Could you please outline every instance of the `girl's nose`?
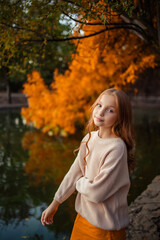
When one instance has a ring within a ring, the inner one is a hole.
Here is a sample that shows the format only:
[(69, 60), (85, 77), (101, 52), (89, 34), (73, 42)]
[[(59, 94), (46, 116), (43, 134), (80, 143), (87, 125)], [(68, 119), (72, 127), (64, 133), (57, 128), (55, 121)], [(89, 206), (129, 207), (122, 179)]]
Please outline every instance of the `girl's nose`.
[(104, 112), (102, 108), (99, 113), (100, 116), (103, 116), (104, 114)]

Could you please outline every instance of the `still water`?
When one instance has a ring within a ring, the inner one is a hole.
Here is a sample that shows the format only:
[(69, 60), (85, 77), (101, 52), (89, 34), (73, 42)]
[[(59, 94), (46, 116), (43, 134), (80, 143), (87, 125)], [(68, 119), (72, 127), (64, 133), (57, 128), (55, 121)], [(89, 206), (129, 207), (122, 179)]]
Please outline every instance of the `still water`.
[[(60, 206), (52, 226), (43, 227), (40, 222), (40, 217), (42, 212), (51, 201), (57, 188), (74, 159), (73, 150), (78, 147), (83, 133), (77, 133), (77, 135), (67, 138), (47, 136), (36, 130), (30, 127), (26, 126), (22, 119), (19, 110), (0, 110), (0, 202), (0, 240), (18, 240), (22, 239), (35, 240), (51, 240), (69, 239), (75, 216), (74, 206), (75, 194)], [(134, 124), (136, 139), (136, 154), (137, 164), (134, 172), (131, 176), (131, 187), (128, 198), (129, 204), (141, 193), (156, 175), (160, 174), (160, 166), (159, 162), (160, 148), (160, 110), (156, 108), (137, 108), (133, 109), (134, 115)]]

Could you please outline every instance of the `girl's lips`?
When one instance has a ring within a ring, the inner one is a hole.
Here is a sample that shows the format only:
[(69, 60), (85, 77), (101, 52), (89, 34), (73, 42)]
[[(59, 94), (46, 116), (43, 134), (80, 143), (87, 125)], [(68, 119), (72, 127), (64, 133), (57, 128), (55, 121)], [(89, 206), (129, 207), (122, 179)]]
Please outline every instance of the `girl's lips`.
[(97, 117), (96, 116), (96, 120), (100, 122), (103, 122), (103, 120)]

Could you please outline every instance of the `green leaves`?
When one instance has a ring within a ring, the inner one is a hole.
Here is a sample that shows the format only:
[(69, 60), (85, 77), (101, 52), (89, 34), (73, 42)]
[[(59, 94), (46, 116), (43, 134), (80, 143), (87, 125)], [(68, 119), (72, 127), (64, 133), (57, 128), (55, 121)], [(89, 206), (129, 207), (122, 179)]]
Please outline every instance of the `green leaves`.
[[(0, 72), (3, 65), (10, 69), (10, 77), (18, 79), (26, 79), (26, 74), (36, 68), (38, 70), (43, 72), (45, 79), (50, 78), (51, 82), (54, 68), (59, 68), (61, 73), (66, 68), (68, 63), (70, 60), (71, 53), (74, 48), (73, 44), (65, 42), (61, 43), (51, 42), (51, 39), (58, 37), (62, 37), (62, 32), (64, 31), (68, 34), (64, 36), (69, 36), (71, 33), (71, 26), (66, 22), (62, 24), (60, 20), (61, 15), (60, 2), (59, 7), (55, 1), (30, 0), (32, 1), (0, 1)], [(61, 48), (61, 52), (57, 50)], [(22, 78), (22, 71), (24, 75)], [(59, 60), (61, 58), (61, 63)]]

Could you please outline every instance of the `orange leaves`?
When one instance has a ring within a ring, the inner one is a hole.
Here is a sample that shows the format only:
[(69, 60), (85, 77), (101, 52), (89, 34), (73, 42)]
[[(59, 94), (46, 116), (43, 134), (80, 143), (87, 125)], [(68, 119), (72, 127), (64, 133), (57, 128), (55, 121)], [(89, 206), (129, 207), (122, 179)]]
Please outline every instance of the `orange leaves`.
[[(22, 109), (22, 115), (26, 118), (27, 123), (31, 123), (38, 128), (41, 128), (43, 132), (48, 132), (51, 134), (60, 134), (64, 136), (68, 134), (73, 134), (76, 130), (76, 125), (84, 125), (89, 116), (89, 110), (91, 105), (99, 94), (105, 89), (112, 87), (120, 88), (133, 84), (138, 79), (139, 75), (147, 68), (153, 68), (156, 66), (155, 57), (151, 52), (148, 46), (143, 47), (143, 41), (131, 33), (125, 30), (114, 30), (108, 33), (107, 31), (89, 38), (79, 41), (77, 49), (77, 54), (73, 55), (72, 63), (69, 65), (69, 69), (63, 75), (58, 73), (58, 69), (54, 71), (54, 82), (50, 85), (51, 89), (49, 90), (38, 72), (34, 71), (31, 75), (28, 75), (28, 81), (24, 86), (24, 92), (28, 97), (29, 105), (28, 109)], [(87, 25), (83, 27), (83, 31), (88, 34), (99, 31), (106, 27), (103, 25)], [(119, 21), (117, 17), (114, 21)]]
[(32, 123), (35, 127), (40, 128), (44, 127), (44, 124), (45, 126), (47, 122), (45, 117), (46, 113), (46, 108), (49, 109), (51, 105), (51, 92), (49, 91), (44, 83), (44, 82), (40, 75), (37, 71), (33, 71), (32, 74), (28, 75), (28, 82), (24, 84), (24, 92), (28, 98), (29, 107), (28, 109), (24, 108), (22, 108), (22, 114), (26, 119), (27, 123)]
[(142, 71), (147, 68), (156, 68), (154, 67), (158, 65), (155, 61), (155, 55), (151, 54), (152, 55), (146, 56), (143, 57), (143, 61), (141, 63), (140, 67)]
[(126, 71), (122, 74), (119, 76), (123, 79), (127, 81), (124, 81), (124, 84), (129, 83), (134, 83), (138, 78), (139, 74), (143, 72), (145, 69), (149, 68), (153, 68), (157, 66), (157, 63), (155, 61), (155, 56), (152, 54), (148, 56), (142, 56), (142, 57), (141, 61), (137, 64), (136, 65), (133, 61), (130, 65)]

